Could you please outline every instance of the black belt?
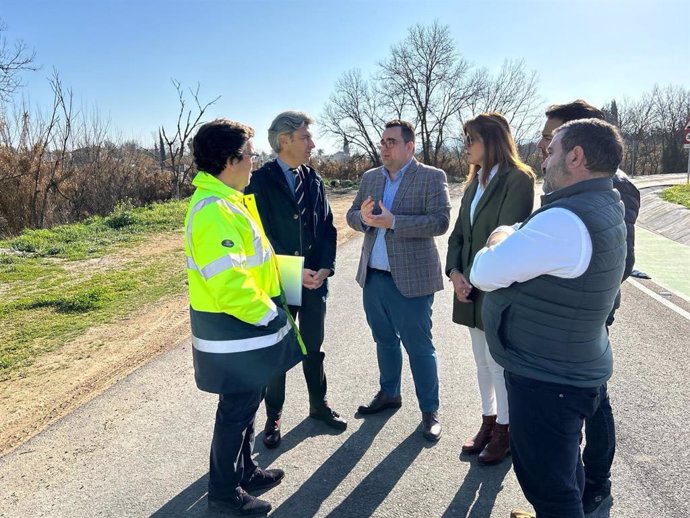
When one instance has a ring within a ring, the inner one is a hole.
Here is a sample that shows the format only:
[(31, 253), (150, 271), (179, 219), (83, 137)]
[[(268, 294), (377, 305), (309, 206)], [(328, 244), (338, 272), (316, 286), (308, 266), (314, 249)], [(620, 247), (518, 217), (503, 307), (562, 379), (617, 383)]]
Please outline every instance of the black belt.
[(390, 271), (378, 269), (370, 267), (367, 267), (369, 273), (373, 273), (383, 275), (391, 276), (391, 272)]

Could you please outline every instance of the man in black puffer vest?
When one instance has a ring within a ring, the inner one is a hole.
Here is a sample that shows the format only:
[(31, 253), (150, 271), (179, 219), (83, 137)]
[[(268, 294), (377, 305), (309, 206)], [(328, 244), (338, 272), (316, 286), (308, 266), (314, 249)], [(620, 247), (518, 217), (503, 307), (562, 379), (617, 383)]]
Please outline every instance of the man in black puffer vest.
[(510, 409), (511, 443), (515, 473), (525, 494), (540, 518), (580, 518), (584, 516), (581, 497), (584, 486), (584, 474), (579, 448), (583, 419), (594, 414), (606, 393), (605, 384), (612, 374), (612, 356), (606, 328), (607, 319), (614, 305), (625, 266), (626, 236), (623, 204), (611, 181), (622, 158), (622, 142), (618, 129), (601, 120), (584, 119), (567, 123), (555, 131), (544, 162), (545, 178), (542, 205), (517, 230), (502, 226), (490, 236), (487, 246), (478, 253), (472, 267), (470, 282), (487, 293), (483, 310), (486, 336), (492, 356), (504, 368)]

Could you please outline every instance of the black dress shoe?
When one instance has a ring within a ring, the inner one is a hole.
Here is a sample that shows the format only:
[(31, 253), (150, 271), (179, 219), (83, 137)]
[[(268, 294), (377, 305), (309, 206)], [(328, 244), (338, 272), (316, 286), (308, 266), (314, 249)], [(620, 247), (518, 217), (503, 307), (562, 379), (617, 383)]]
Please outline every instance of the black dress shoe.
[(432, 442), (436, 442), (440, 439), (442, 431), (441, 425), (438, 419), (438, 412), (435, 411), (431, 412), (423, 412), (422, 415), (423, 419), (422, 420), (423, 434), (426, 439)]
[(236, 498), (228, 499), (218, 499), (208, 495), (208, 507), (209, 511), (226, 515), (247, 517), (256, 516), (264, 516), (271, 511), (272, 507), (270, 503), (252, 496), (242, 490)]
[(400, 395), (396, 396), (389, 396), (382, 391), (379, 391), (368, 405), (363, 405), (358, 407), (358, 412), (365, 415), (374, 414), (386, 409), (393, 408), (400, 408), (402, 403), (402, 399)]
[(347, 422), (336, 412), (326, 405), (324, 405), (316, 409), (312, 409), (310, 412), (310, 417), (324, 422), (327, 425), (337, 430), (344, 431), (347, 427)]
[(268, 418), (265, 426), (262, 439), (265, 446), (270, 449), (273, 449), (278, 447), (282, 439), (280, 427), (281, 427), (281, 419), (275, 420)]
[(264, 470), (257, 468), (246, 481), (242, 481), (241, 486), (242, 489), (248, 492), (257, 491), (271, 488), (281, 483), (285, 475), (284, 471), (281, 469), (268, 469)]

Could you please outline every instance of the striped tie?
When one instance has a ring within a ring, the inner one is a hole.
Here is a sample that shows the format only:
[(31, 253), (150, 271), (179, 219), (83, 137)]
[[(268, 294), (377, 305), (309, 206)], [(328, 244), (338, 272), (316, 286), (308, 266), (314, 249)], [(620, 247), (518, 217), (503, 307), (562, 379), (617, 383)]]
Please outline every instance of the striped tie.
[(301, 216), (304, 216), (306, 212), (306, 203), (304, 186), (303, 179), (303, 174), (300, 166), (292, 170), (295, 174), (295, 196), (299, 210)]

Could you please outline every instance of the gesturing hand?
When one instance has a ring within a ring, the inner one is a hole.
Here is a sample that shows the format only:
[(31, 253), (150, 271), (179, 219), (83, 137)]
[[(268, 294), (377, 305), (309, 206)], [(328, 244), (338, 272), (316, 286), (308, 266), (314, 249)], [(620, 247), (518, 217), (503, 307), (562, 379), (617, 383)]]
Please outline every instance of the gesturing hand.
[(363, 221), (373, 216), (373, 212), (375, 204), (371, 196), (369, 196), (361, 205), (360, 209), (361, 211), (361, 216)]
[[(384, 206), (382, 201), (378, 201), (378, 205), (381, 209), (381, 213), (377, 215), (373, 214), (374, 201), (373, 203), (370, 196), (362, 205), (363, 208), (367, 202), (371, 201), (371, 211), (366, 214), (362, 210), (362, 219), (366, 225), (371, 226), (369, 227), (383, 228), (387, 229), (392, 227), (393, 221), (393, 214)], [(370, 207), (367, 204), (367, 209)]]

